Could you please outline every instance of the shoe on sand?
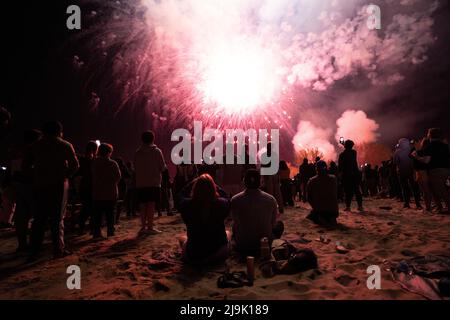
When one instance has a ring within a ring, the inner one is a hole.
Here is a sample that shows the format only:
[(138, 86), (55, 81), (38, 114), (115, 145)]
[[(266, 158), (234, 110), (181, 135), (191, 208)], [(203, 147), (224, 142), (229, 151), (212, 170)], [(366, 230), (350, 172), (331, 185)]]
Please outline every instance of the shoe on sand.
[(327, 244), (331, 242), (331, 239), (330, 239), (323, 235), (319, 236), (321, 237), (314, 239), (317, 241), (322, 243)]
[(360, 212), (364, 212), (365, 211), (363, 207), (358, 207), (358, 211)]
[(145, 234), (147, 232), (147, 228), (145, 227), (141, 227), (139, 231), (138, 232), (139, 235)]
[(53, 256), (54, 259), (58, 259), (63, 258), (67, 256), (72, 255), (72, 252), (66, 249), (65, 249), (61, 251), (59, 251), (54, 253)]
[(349, 252), (350, 250), (346, 248), (346, 247), (341, 244), (341, 242), (337, 241), (336, 243), (336, 247), (335, 247), (337, 252), (341, 254), (345, 254)]
[(155, 228), (152, 228), (148, 230), (147, 233), (151, 235), (154, 235), (162, 233), (163, 232)]
[(351, 212), (351, 208), (349, 207), (347, 207), (343, 210), (346, 212)]

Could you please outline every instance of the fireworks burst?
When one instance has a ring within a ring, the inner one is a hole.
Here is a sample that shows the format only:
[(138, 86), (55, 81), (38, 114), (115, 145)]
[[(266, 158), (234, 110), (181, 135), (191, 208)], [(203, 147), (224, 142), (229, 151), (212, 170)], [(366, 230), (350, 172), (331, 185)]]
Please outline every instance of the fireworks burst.
[[(322, 106), (310, 102), (307, 97), (312, 91), (323, 92), (340, 80), (351, 77), (368, 86), (391, 86), (405, 79), (399, 65), (417, 65), (426, 60), (426, 52), (435, 40), (431, 31), (433, 23), (431, 16), (437, 7), (437, 2), (426, 6), (422, 11), (413, 14), (399, 13), (385, 29), (383, 34), (367, 29), (367, 0), (330, 1), (326, 0), (143, 0), (105, 1), (97, 0), (82, 7), (92, 10), (78, 39), (72, 61), (75, 71), (83, 74), (88, 103), (92, 109), (101, 110), (110, 108), (117, 113), (125, 109), (144, 109), (154, 129), (184, 127), (190, 128), (195, 119), (202, 121), (204, 126), (221, 129), (234, 128), (275, 128), (286, 129), (288, 134), (293, 138), (303, 108), (314, 108), (314, 113), (320, 113)], [(324, 139), (312, 139), (336, 144), (330, 133)], [(328, 124), (334, 122), (334, 117), (327, 114)], [(411, 3), (404, 3), (405, 13)]]
[[(90, 71), (87, 87), (95, 83), (98, 87), (91, 94), (91, 108), (99, 107), (100, 99), (110, 99), (103, 102), (118, 112), (124, 108), (144, 108), (154, 121), (165, 122), (173, 126), (190, 124), (194, 120), (201, 120), (208, 126), (220, 128), (256, 128), (260, 127), (289, 128), (291, 117), (288, 111), (293, 100), (288, 94), (286, 77), (280, 50), (275, 43), (268, 38), (268, 32), (263, 33), (250, 22), (243, 23), (243, 16), (251, 17), (251, 7), (243, 6), (234, 0), (224, 8), (216, 0), (208, 4), (197, 1), (184, 1), (186, 8), (180, 7), (182, 2), (167, 0), (164, 4), (148, 0), (143, 1), (129, 0), (125, 2), (115, 1), (95, 7), (90, 16), (90, 29), (81, 36), (79, 43), (86, 43), (85, 51), (95, 58), (85, 62), (78, 55), (73, 58), (74, 70), (79, 71), (83, 68)], [(209, 12), (209, 16), (205, 16), (201, 11)], [(189, 17), (179, 18), (178, 14)]]

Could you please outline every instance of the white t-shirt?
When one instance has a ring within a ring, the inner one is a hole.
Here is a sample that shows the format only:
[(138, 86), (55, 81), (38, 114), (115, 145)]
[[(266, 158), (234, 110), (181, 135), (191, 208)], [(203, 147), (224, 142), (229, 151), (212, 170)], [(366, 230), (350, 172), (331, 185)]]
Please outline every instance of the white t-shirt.
[(161, 151), (156, 145), (152, 144), (153, 145), (143, 145), (136, 151), (135, 156), (134, 165), (135, 167), (136, 185), (137, 188), (151, 187), (161, 187), (161, 174), (166, 168), (165, 160)]

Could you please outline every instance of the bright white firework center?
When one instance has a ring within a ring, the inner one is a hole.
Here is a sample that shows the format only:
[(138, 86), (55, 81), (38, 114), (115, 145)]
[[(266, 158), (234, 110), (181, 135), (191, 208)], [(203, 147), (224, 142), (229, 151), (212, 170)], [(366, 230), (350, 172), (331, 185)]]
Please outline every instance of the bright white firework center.
[(243, 37), (237, 40), (228, 42), (219, 46), (205, 54), (200, 62), (201, 68), (201, 81), (197, 88), (203, 96), (205, 103), (216, 106), (218, 112), (223, 112), (228, 115), (247, 115), (253, 113), (259, 108), (263, 108), (273, 101), (274, 95), (281, 89), (280, 73), (278, 69), (277, 59), (271, 50), (248, 38)]

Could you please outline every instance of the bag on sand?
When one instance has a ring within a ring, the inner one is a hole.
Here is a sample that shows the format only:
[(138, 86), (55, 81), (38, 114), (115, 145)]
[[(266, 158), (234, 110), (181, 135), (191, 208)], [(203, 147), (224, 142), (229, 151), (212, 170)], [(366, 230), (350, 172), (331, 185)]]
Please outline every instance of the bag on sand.
[(293, 268), (298, 272), (302, 272), (308, 270), (318, 268), (317, 257), (312, 249), (306, 248), (304, 248), (306, 249), (301, 249), (296, 252), (297, 253), (292, 254), (288, 261), (289, 265)]
[(281, 274), (293, 274), (311, 269), (314, 269), (318, 267), (317, 257), (314, 252), (314, 251), (308, 248), (298, 249), (293, 245), (287, 241), (281, 240), (274, 240), (272, 244), (272, 255), (275, 261), (276, 261), (275, 268), (276, 273)]
[(273, 240), (272, 245), (272, 251), (271, 249), (272, 257), (277, 261), (284, 260), (288, 260), (291, 255), (297, 251), (297, 249), (294, 245), (287, 241), (279, 239), (275, 239), (277, 240)]

